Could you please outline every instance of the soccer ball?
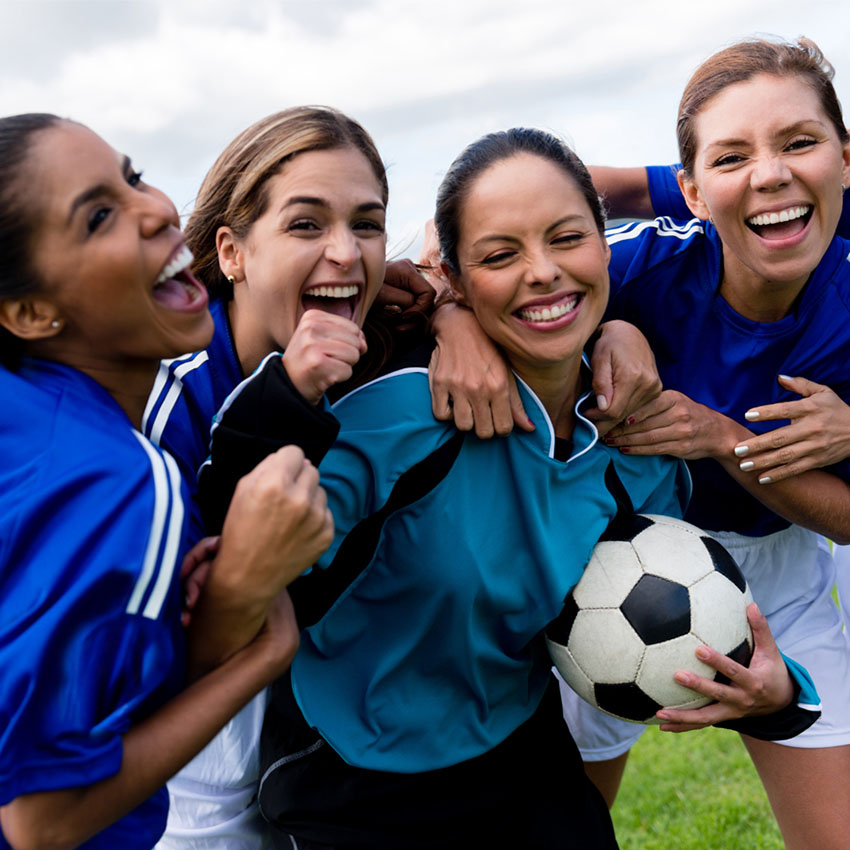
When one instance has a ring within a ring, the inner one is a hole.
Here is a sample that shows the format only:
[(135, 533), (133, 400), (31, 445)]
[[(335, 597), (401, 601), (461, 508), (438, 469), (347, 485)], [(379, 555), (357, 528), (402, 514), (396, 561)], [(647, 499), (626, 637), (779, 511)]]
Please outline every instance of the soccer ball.
[(729, 681), (696, 657), (695, 650), (705, 644), (747, 666), (753, 650), (752, 633), (746, 618), (746, 608), (753, 600), (745, 580), (730, 554), (708, 534), (687, 523), (669, 517), (635, 514), (616, 519), (599, 541), (580, 581), (568, 596), (561, 614), (547, 628), (545, 634), (550, 654), (557, 671), (582, 698), (611, 715), (641, 723), (658, 723), (654, 713), (662, 707), (689, 709), (705, 705), (711, 700), (674, 682), (673, 675), (677, 670), (689, 670), (707, 678)]

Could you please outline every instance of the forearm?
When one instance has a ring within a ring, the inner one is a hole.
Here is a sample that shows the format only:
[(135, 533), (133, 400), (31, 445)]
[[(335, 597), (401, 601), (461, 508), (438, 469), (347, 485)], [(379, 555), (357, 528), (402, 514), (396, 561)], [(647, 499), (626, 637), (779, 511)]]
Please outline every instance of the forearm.
[(812, 470), (782, 481), (769, 484), (759, 484), (758, 478), (741, 471), (739, 467), (740, 459), (727, 455), (715, 458), (732, 478), (760, 502), (788, 521), (824, 535), (842, 545), (850, 542), (850, 486), (836, 476), (820, 470)]
[(745, 427), (724, 416), (724, 427), (718, 431), (721, 435), (711, 455), (737, 483), (766, 507), (790, 522), (820, 533), (839, 543), (850, 541), (850, 487), (836, 476), (817, 469), (773, 484), (760, 484), (758, 478), (741, 470), (741, 459), (734, 454), (734, 447), (742, 441), (750, 440), (754, 435)]
[(646, 170), (644, 167), (623, 167), (589, 166), (588, 169), (596, 189), (605, 202), (611, 216), (617, 218), (653, 218), (654, 214)]
[(124, 735), (122, 764), (119, 772), (106, 780), (85, 787), (22, 795), (0, 809), (0, 822), (5, 837), (16, 850), (58, 850), (75, 847), (122, 817), (147, 799), (208, 743), (227, 720), (286, 668), (279, 653), (258, 651), (253, 647), (236, 655), (228, 662), (199, 680)]

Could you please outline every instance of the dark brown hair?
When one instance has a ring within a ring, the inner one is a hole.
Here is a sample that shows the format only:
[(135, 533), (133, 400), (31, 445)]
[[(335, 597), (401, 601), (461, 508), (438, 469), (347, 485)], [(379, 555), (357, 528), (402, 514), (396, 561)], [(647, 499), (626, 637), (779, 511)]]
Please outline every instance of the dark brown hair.
[(710, 99), (727, 87), (736, 83), (746, 81), (759, 74), (769, 74), (780, 77), (799, 76), (815, 91), (827, 116), (835, 128), (842, 143), (850, 139), (844, 124), (841, 107), (832, 84), (834, 69), (814, 42), (802, 36), (797, 42), (775, 41), (764, 39), (750, 39), (744, 40), (716, 53), (700, 65), (686, 86), (679, 105), (677, 132), (680, 159), (685, 175), (691, 176), (696, 152), (697, 142), (694, 123), (696, 117)]
[(185, 231), (187, 242), (195, 257), (193, 271), (212, 292), (226, 296), (232, 295), (232, 289), (220, 270), (216, 247), (216, 235), (220, 226), (229, 226), (238, 238), (244, 238), (253, 224), (265, 211), (268, 202), (267, 181), (279, 173), (284, 164), (300, 153), (352, 146), (366, 157), (382, 189), (382, 200), (387, 203), (388, 187), (385, 169), (373, 140), (360, 124), (334, 109), (321, 106), (301, 106), (279, 112), (262, 119), (239, 134), (224, 150), (205, 177)]
[(461, 207), (475, 179), (493, 164), (521, 153), (529, 153), (549, 161), (565, 172), (575, 182), (587, 201), (599, 231), (604, 231), (605, 217), (601, 202), (587, 170), (576, 154), (562, 141), (553, 135), (542, 130), (525, 128), (515, 128), (488, 134), (469, 145), (452, 163), (438, 190), (435, 217), (435, 224), (440, 244), (441, 258), (454, 274), (459, 274), (457, 251), (459, 236)]
[[(0, 299), (18, 298), (37, 291), (41, 285), (32, 264), (33, 235), (37, 218), (36, 205), (25, 198), (24, 186), (27, 162), (35, 135), (60, 124), (63, 119), (49, 113), (28, 113), (0, 118), (0, 256), (4, 257), (0, 269)], [(0, 361), (12, 366), (19, 358), (24, 342), (4, 328), (0, 328)]]

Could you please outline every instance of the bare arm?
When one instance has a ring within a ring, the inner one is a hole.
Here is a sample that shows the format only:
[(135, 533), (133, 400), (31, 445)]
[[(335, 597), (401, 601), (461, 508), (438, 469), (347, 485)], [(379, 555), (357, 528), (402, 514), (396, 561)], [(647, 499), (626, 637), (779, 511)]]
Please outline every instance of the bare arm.
[(605, 202), (611, 217), (618, 218), (638, 218), (651, 219), (655, 215), (652, 205), (646, 169), (642, 167), (624, 167), (588, 166), (595, 187)]
[(756, 437), (748, 429), (722, 414), (696, 402), (679, 392), (667, 390), (634, 415), (629, 422), (612, 430), (606, 438), (607, 442), (630, 454), (667, 454), (686, 459), (710, 457), (719, 463), (732, 478), (767, 507), (790, 522), (798, 524), (827, 536), (838, 543), (850, 542), (850, 487), (838, 477), (820, 470), (813, 470), (767, 486), (740, 468), (741, 459), (734, 452), (736, 445), (746, 444)]
[(218, 668), (197, 681), (155, 713), (136, 725), (124, 735), (122, 765), (118, 773), (100, 782), (84, 787), (22, 795), (0, 809), (0, 824), (4, 835), (15, 850), (70, 850), (116, 821), (147, 799), (204, 747), (227, 721), (258, 692), (287, 668), (297, 648), (299, 631), (285, 590), (270, 608), (267, 624), (255, 641)]

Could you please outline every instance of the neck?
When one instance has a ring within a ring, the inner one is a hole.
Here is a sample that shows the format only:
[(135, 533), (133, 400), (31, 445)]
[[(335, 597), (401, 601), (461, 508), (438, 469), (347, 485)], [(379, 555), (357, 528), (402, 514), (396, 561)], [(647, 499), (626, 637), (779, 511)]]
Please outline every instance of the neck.
[(776, 281), (764, 278), (754, 272), (724, 247), (724, 271), (720, 289), (721, 295), (736, 312), (750, 320), (767, 323), (779, 321), (790, 313), (799, 296), (809, 279), (809, 275), (792, 281)]
[(575, 425), (575, 406), (581, 390), (580, 357), (574, 360), (543, 367), (537, 365), (533, 367), (520, 362), (512, 362), (512, 366), (519, 377), (528, 384), (540, 400), (552, 422), (557, 437), (568, 439), (572, 437)]
[(159, 366), (160, 360), (141, 360), (102, 362), (95, 359), (66, 356), (56, 356), (55, 352), (32, 352), (35, 356), (58, 362), (76, 369), (94, 380), (106, 390), (125, 413), (134, 427), (140, 431), (144, 412)]
[(277, 348), (276, 344), (265, 336), (259, 328), (254, 327), (247, 311), (240, 308), (235, 297), (228, 302), (227, 311), (233, 343), (243, 375), (250, 376), (260, 364), (266, 355)]

